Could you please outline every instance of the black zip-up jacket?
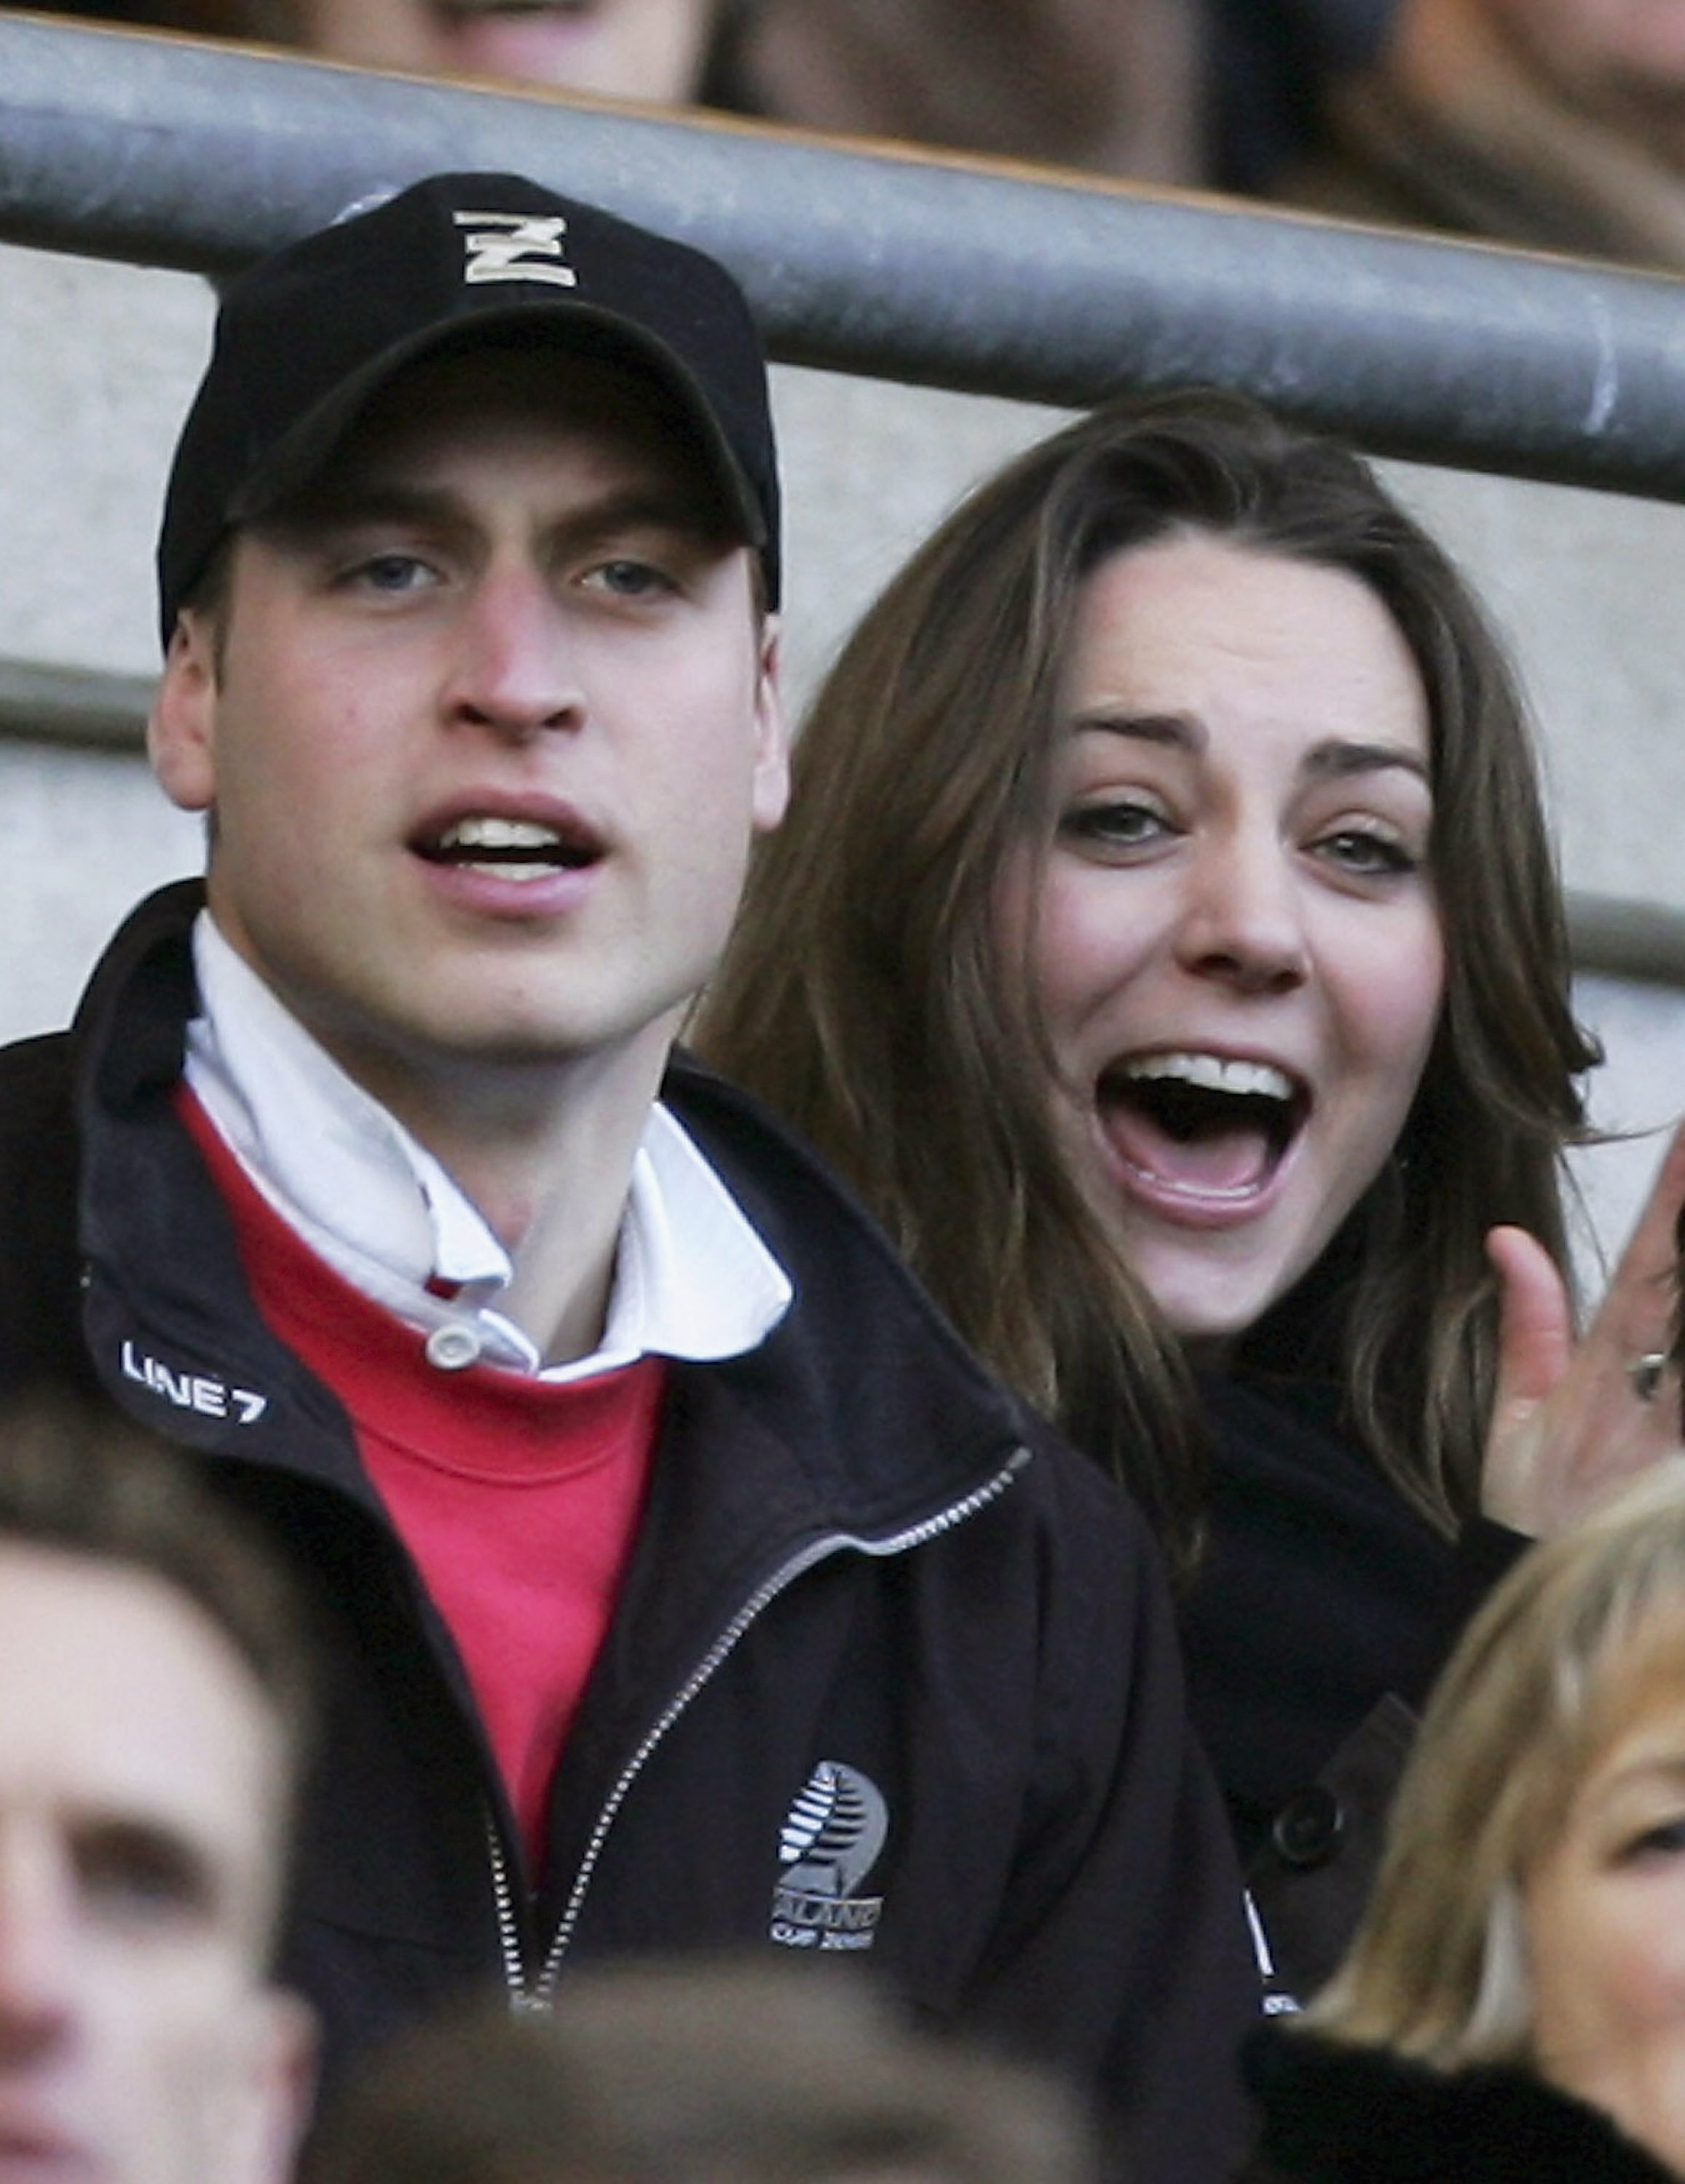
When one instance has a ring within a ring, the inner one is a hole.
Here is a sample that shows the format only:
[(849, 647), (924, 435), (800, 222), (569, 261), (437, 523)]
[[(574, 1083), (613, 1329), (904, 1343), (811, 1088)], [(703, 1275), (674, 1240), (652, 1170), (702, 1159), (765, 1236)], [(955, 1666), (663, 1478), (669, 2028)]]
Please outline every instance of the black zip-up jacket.
[(1270, 2025), (1248, 2042), (1246, 2069), (1264, 2116), (1261, 2147), (1237, 2184), (1677, 2184), (1677, 2173), (1626, 2135), (1610, 2116), (1515, 2064), (1486, 2064), (1445, 2072), (1386, 2049), (1352, 2045)]
[(141, 905), (98, 967), (72, 1031), (0, 1054), (0, 1386), (92, 1377), (133, 1416), (203, 1456), (218, 1485), (269, 1529), (318, 1604), (333, 1680), (327, 1730), (306, 1814), (282, 1970), (322, 2011), (332, 2064), (475, 1978), (544, 1997), (569, 1963), (617, 1953), (741, 1945), (858, 1947), (935, 2020), (987, 2026), (1079, 2070), (1108, 2098), (1137, 2184), (1225, 2175), (1242, 2134), (1235, 2047), (1258, 1998), (1225, 1819), (1186, 1724), (1173, 1622), (1146, 1528), (1123, 1497), (985, 1378), (864, 1218), (810, 1157), (717, 1080), (678, 1062), (664, 1093), (794, 1280), (795, 1303), (758, 1350), (723, 1363), (673, 1365), (647, 1511), (622, 1593), (552, 1789), (546, 1871), (534, 1889), (455, 1648), (363, 1474), (345, 1412), (260, 1321), (243, 1277), (228, 1213), (172, 1103), (195, 997), (188, 933), (200, 891), (182, 885)]

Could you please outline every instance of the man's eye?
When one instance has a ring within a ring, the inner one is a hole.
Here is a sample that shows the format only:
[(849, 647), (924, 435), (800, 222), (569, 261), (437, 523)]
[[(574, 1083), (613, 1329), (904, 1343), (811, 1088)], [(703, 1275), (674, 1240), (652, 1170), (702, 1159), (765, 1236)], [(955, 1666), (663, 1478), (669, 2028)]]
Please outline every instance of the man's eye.
[(92, 1830), (76, 1844), (75, 1854), (78, 1885), (85, 1899), (107, 1918), (133, 1924), (170, 1923), (197, 1918), (209, 1908), (212, 1891), (204, 1860), (191, 1845), (159, 1830), (115, 1825)]
[(583, 580), (587, 587), (619, 598), (638, 599), (654, 598), (673, 589), (672, 580), (653, 565), (631, 558), (620, 558), (605, 561), (591, 569)]
[(423, 588), (438, 581), (436, 571), (417, 555), (392, 552), (369, 556), (355, 565), (349, 573), (350, 581), (358, 587), (383, 595), (399, 595)]

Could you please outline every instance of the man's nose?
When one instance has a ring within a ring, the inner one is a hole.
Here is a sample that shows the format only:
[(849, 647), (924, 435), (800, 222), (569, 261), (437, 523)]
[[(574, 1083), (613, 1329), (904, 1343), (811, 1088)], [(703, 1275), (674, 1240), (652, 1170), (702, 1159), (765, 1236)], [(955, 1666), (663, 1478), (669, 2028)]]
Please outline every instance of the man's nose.
[(584, 695), (578, 673), (578, 642), (541, 571), (524, 565), (490, 569), (482, 578), (462, 610), (445, 702), (451, 717), (491, 727), (504, 735), (524, 739), (547, 729), (577, 727), (584, 717)]
[(0, 2066), (28, 2059), (61, 2039), (70, 2021), (76, 1972), (73, 1882), (65, 1847), (46, 1825), (11, 1820), (0, 1825)]

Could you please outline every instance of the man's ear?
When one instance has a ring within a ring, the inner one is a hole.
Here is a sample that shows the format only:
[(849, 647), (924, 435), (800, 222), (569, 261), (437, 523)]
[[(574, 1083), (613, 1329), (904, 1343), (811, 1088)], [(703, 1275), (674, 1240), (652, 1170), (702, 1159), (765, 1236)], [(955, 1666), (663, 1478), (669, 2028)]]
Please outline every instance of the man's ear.
[(779, 619), (768, 614), (762, 628), (755, 710), (756, 755), (754, 772), (753, 817), (756, 831), (768, 831), (777, 827), (784, 816), (789, 794), (789, 737), (780, 692)]
[(265, 1986), (248, 1997), (241, 2007), (247, 2020), (238, 2033), (246, 2051), (217, 2139), (220, 2163), (216, 2174), (230, 2184), (288, 2184), (293, 2176), (300, 2142), (310, 2122), (316, 2090), (319, 2036), (316, 2015), (299, 1995), (276, 1986)]
[(203, 615), (190, 608), (182, 610), (176, 621), (148, 725), (148, 747), (154, 774), (172, 801), (186, 811), (207, 811), (215, 801), (215, 754), (218, 684), (216, 628)]

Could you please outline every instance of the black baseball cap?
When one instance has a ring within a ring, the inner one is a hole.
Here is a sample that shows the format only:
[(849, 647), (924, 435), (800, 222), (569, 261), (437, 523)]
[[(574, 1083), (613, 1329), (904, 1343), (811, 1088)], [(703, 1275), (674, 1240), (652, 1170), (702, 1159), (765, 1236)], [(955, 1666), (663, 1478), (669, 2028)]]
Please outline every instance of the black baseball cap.
[(211, 358), (179, 440), (165, 499), (157, 555), (163, 638), (167, 649), (178, 614), (226, 534), (310, 480), (376, 389), (401, 367), (434, 350), (518, 332), (567, 348), (634, 360), (675, 399), (745, 538), (761, 556), (769, 605), (780, 598), (779, 497), (764, 354), (748, 304), (731, 275), (706, 254), (515, 176), (472, 173), (434, 176), (285, 247), (256, 264), (229, 286), (220, 306)]

